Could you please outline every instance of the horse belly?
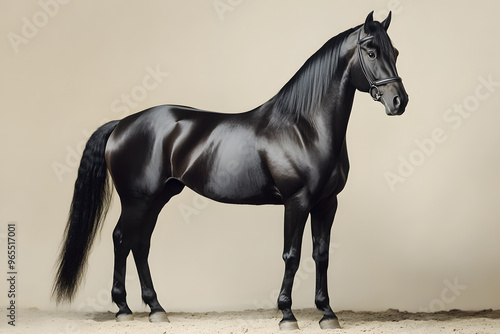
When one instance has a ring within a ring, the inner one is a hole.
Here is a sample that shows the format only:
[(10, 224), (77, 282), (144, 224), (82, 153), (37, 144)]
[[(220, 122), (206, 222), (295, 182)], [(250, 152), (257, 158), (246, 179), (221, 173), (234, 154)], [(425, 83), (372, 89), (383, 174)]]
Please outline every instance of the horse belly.
[(200, 118), (184, 119), (179, 120), (173, 130), (168, 133), (164, 141), (164, 158), (170, 161), (171, 169), (171, 177), (176, 178), (187, 186), (201, 195), (220, 202), (239, 204), (281, 204), (281, 198), (270, 178), (263, 170), (263, 164), (259, 154), (259, 140), (255, 136), (253, 130), (240, 124), (245, 124), (244, 115), (223, 116), (216, 114), (199, 114)]
[(226, 149), (219, 153), (217, 161), (213, 163), (212, 167), (209, 172), (204, 190), (206, 196), (213, 199), (221, 202), (243, 204), (268, 204), (276, 203), (278, 197), (277, 192), (271, 184), (262, 169), (260, 159), (256, 151), (246, 151), (239, 149)]

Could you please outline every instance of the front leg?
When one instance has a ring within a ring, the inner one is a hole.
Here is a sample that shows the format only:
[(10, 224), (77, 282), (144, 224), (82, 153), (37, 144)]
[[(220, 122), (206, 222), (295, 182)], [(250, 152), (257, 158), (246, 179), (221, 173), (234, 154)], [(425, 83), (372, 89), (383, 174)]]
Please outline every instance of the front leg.
[(337, 207), (337, 196), (333, 197), (323, 201), (311, 211), (311, 223), (313, 242), (313, 258), (316, 264), (316, 292), (315, 301), (317, 308), (323, 312), (323, 317), (320, 321), (320, 327), (323, 329), (330, 329), (341, 328), (336, 316), (330, 306), (327, 282), (327, 272), (329, 261), (329, 250), (331, 229), (336, 211)]
[(291, 296), (294, 278), (299, 266), (300, 258), (301, 254), (302, 238), (306, 221), (309, 213), (307, 209), (297, 201), (289, 201), (285, 206), (284, 241), (283, 259), (285, 263), (285, 271), (280, 293), (278, 299), (278, 308), (283, 312), (283, 318), (280, 322), (280, 330), (289, 330), (298, 329), (297, 321), (291, 309), (292, 305), (292, 300)]

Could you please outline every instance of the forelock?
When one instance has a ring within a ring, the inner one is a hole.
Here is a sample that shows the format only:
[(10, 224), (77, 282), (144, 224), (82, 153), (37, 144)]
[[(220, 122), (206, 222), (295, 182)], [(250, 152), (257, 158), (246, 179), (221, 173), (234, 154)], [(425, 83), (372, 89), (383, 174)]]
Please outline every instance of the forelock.
[(382, 53), (387, 54), (391, 54), (394, 52), (394, 48), (390, 39), (390, 38), (380, 22), (373, 21), (366, 25), (365, 26), (365, 32), (374, 37), (372, 42), (379, 48)]

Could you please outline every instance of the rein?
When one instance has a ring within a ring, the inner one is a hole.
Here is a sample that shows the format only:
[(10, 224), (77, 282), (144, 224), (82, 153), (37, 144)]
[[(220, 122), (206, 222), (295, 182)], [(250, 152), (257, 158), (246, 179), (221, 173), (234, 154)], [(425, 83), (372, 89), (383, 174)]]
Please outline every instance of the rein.
[(365, 62), (362, 55), (361, 44), (373, 39), (375, 37), (369, 35), (361, 39), (361, 28), (358, 33), (358, 39), (357, 46), (359, 58), (360, 63), (362, 71), (370, 86), (369, 92), (372, 97), (374, 101), (379, 101), (383, 95), (380, 91), (378, 87), (394, 82), (398, 82), (402, 81), (401, 77), (395, 76), (377, 80), (368, 72)]

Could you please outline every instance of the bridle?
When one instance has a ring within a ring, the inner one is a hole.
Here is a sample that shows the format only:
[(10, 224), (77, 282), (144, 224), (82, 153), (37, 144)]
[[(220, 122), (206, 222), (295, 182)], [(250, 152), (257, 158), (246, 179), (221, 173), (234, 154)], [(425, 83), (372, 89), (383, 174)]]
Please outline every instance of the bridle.
[(361, 28), (358, 33), (358, 38), (357, 45), (359, 60), (361, 67), (362, 71), (370, 86), (369, 92), (372, 97), (374, 101), (379, 101), (383, 95), (380, 91), (378, 87), (394, 82), (401, 82), (402, 80), (400, 76), (395, 76), (377, 80), (368, 72), (365, 62), (362, 55), (361, 44), (373, 39), (374, 36), (369, 35), (361, 39)]

